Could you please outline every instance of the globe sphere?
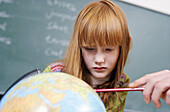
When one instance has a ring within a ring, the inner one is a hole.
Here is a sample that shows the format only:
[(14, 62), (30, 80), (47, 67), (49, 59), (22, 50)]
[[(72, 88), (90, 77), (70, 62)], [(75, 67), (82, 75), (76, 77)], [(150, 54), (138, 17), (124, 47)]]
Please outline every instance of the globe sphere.
[(0, 112), (106, 112), (105, 107), (103, 103), (98, 95), (88, 84), (81, 80), (71, 75), (64, 73), (59, 72), (53, 73), (55, 72), (51, 72), (49, 73), (42, 73), (37, 75), (31, 76), (20, 81), (10, 89), (9, 90), (3, 97), (0, 102)]

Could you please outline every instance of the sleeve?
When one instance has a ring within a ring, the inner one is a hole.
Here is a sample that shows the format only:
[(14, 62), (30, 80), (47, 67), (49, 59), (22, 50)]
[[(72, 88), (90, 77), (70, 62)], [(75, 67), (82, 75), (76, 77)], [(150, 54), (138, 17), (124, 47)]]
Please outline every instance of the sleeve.
[(50, 64), (49, 64), (45, 70), (44, 69), (43, 73), (46, 72), (62, 72), (64, 67), (64, 66), (63, 62), (54, 62)]

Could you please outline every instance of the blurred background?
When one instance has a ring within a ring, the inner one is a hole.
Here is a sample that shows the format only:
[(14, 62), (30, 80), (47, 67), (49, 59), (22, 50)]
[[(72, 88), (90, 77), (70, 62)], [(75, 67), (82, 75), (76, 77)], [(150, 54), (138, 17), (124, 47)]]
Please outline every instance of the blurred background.
[[(36, 68), (41, 68), (42, 72), (47, 65), (47, 64), (62, 58), (65, 50), (68, 44), (73, 28), (75, 20), (80, 10), (86, 5), (90, 2), (95, 0), (0, 0), (0, 93), (5, 92), (8, 87), (16, 80), (24, 74)], [(133, 39), (133, 43), (127, 63), (125, 68), (125, 72), (130, 76), (131, 82), (138, 78), (139, 78), (146, 74), (166, 69), (170, 69), (170, 9), (166, 8), (166, 4), (170, 4), (168, 0), (158, 0), (150, 2), (147, 0), (139, 0), (136, 2), (134, 2), (138, 0), (111, 0), (122, 8), (127, 18), (130, 33)], [(162, 99), (162, 106), (160, 109), (156, 109), (153, 103), (147, 105), (144, 101), (143, 96), (141, 92), (129, 92), (125, 108), (125, 111), (130, 112), (169, 112), (170, 108)]]

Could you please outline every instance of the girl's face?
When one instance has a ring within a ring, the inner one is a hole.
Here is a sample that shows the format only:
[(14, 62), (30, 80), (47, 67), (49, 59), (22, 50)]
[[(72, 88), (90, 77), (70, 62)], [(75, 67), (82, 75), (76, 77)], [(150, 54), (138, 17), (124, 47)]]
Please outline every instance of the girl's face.
[(82, 47), (82, 55), (87, 68), (88, 68), (89, 72), (90, 71), (92, 78), (93, 79), (97, 81), (101, 80), (101, 81), (105, 80), (105, 81), (109, 79), (110, 78), (110, 74), (114, 68), (116, 66), (119, 55), (119, 46), (96, 46), (94, 47)]

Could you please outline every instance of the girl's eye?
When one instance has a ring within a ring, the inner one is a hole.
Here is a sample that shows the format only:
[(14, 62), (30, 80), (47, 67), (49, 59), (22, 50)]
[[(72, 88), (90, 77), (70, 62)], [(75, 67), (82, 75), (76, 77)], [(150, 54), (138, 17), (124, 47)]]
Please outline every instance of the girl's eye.
[(106, 48), (105, 51), (113, 51), (115, 49), (110, 48)]
[(86, 50), (91, 51), (95, 50), (95, 48), (85, 47)]

